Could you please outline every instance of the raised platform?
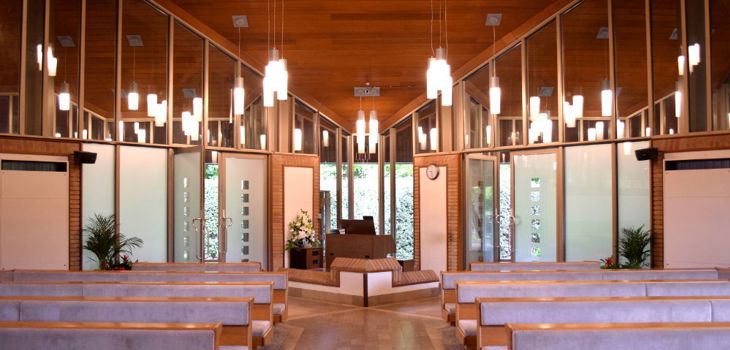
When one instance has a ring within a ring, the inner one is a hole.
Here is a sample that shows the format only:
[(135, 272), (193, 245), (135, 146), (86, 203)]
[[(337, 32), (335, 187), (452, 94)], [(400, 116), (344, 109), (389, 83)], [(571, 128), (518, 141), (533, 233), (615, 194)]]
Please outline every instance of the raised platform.
[(392, 258), (380, 259), (365, 259), (337, 258), (332, 264), (329, 271), (289, 269), (289, 294), (293, 296), (299, 296), (312, 299), (359, 306), (374, 306), (412, 300), (418, 298), (434, 297), (439, 295), (439, 276), (432, 270), (421, 271), (403, 272), (397, 260)]

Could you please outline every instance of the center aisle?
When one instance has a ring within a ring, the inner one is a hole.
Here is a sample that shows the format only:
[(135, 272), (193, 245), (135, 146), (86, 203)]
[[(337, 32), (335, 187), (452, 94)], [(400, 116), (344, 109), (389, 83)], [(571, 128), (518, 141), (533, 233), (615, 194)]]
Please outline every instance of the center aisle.
[(289, 297), (290, 307), (289, 318), (285, 323), (277, 325), (274, 330), (274, 335), (271, 345), (260, 348), (264, 350), (318, 350), (327, 349), (350, 350), (398, 350), (402, 349), (406, 350), (449, 350), (462, 348), (455, 336), (454, 331), (440, 316), (440, 298), (421, 299), (417, 301), (367, 308), (306, 300), (302, 298)]

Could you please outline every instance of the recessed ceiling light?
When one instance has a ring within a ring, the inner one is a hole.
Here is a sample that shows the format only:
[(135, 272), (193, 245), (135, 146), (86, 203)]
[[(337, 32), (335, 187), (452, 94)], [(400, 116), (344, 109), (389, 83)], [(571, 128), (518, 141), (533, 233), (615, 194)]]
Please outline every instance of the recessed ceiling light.
[(502, 14), (500, 13), (489, 13), (491, 14), (487, 14), (485, 22), (486, 27), (487, 26), (498, 26), (501, 24)]
[(246, 15), (234, 15), (233, 17), (232, 15), (232, 20), (234, 28), (246, 28), (250, 25), (248, 25), (248, 20)]
[(140, 35), (127, 35), (129, 46), (134, 47), (142, 47), (144, 46), (143, 41)]
[(67, 48), (76, 47), (75, 43), (72, 37), (70, 36), (57, 36), (57, 40), (58, 40), (61, 46)]
[(609, 38), (609, 34), (608, 27), (600, 27), (597, 34), (596, 39), (602, 40), (606, 40)]
[(544, 97), (548, 97), (553, 95), (554, 87), (546, 86), (542, 86), (544, 87), (540, 87), (539, 92), (539, 96)]
[(376, 97), (380, 96), (380, 87), (366, 86), (368, 87), (355, 87), (354, 90), (354, 96), (357, 97)]

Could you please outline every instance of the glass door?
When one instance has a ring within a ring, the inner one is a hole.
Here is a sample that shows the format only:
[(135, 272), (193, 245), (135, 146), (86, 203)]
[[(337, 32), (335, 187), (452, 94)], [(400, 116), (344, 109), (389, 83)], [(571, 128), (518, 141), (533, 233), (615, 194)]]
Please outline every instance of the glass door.
[(531, 152), (514, 152), (511, 159), (513, 179), (513, 211), (515, 230), (514, 239), (514, 259), (519, 262), (532, 261), (558, 261), (558, 188), (561, 165), (559, 165), (559, 155), (557, 150), (542, 150)]
[(264, 268), (268, 268), (268, 235), (267, 214), (268, 186), (267, 182), (268, 164), (266, 156), (223, 153), (220, 162), (220, 182), (219, 197), (220, 208), (219, 213), (220, 261), (231, 262), (237, 262), (256, 261), (261, 263)]
[(201, 155), (198, 147), (175, 149), (173, 158), (174, 166), (174, 219), (173, 258), (175, 262), (198, 262), (202, 260), (201, 251), (201, 230), (202, 226), (201, 211)]
[(480, 155), (467, 155), (465, 163), (465, 199), (464, 254), (465, 267), (472, 262), (493, 262), (497, 260), (498, 242), (496, 233), (495, 207), (497, 194), (495, 192), (495, 171), (497, 162), (495, 157)]

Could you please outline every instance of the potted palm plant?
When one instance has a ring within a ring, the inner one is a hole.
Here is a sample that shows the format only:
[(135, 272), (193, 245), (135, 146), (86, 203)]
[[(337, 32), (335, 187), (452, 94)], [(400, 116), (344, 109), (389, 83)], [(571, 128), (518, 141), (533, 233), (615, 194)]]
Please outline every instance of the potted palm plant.
[(627, 261), (623, 265), (624, 268), (635, 269), (641, 269), (650, 255), (650, 231), (644, 228), (644, 225), (633, 228), (625, 228), (622, 230), (623, 236), (620, 240), (619, 246), (620, 255)]
[(98, 214), (89, 219), (89, 224), (84, 227), (87, 238), (83, 248), (93, 254), (95, 260), (99, 265), (100, 270), (120, 269), (131, 270), (132, 263), (129, 259), (128, 254), (132, 254), (134, 248), (140, 248), (143, 244), (143, 240), (137, 237), (133, 237), (127, 238), (123, 233), (117, 233), (115, 217), (113, 214), (106, 216)]

